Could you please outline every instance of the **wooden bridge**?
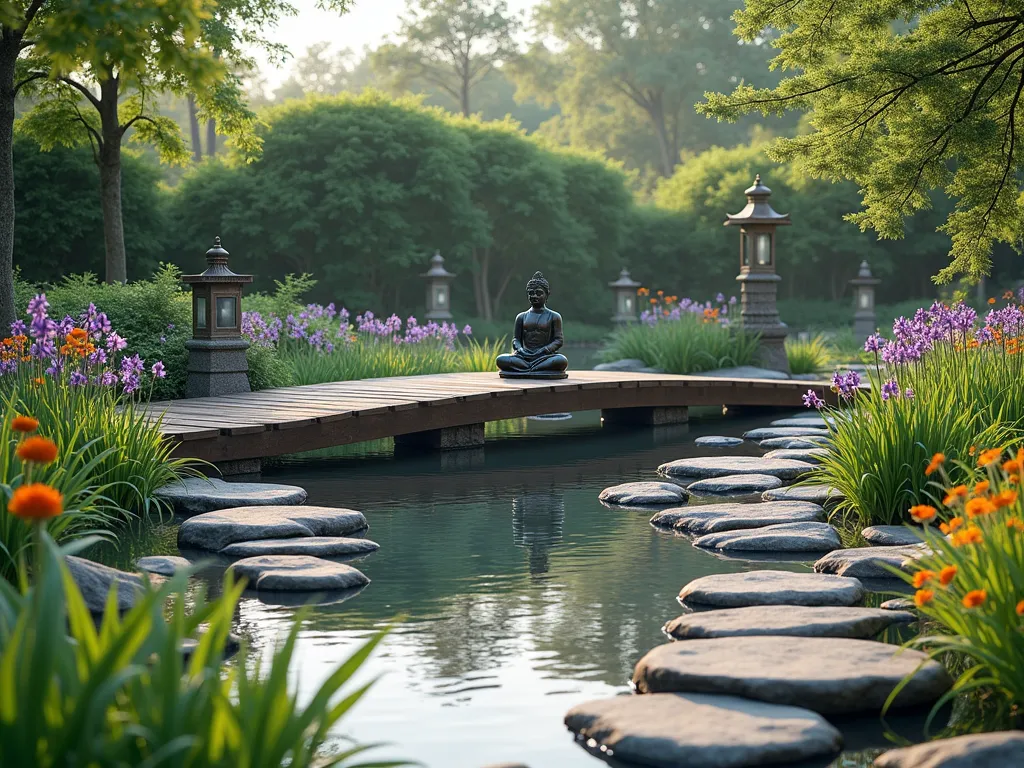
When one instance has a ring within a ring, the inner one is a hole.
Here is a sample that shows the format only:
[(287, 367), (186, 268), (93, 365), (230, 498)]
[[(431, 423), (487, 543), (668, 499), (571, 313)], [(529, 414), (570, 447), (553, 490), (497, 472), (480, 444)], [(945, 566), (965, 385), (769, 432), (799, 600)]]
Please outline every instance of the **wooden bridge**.
[(175, 455), (198, 458), (222, 465), (394, 436), (397, 440), (445, 450), (483, 444), (483, 422), (551, 413), (600, 410), (606, 421), (659, 424), (685, 422), (688, 406), (802, 407), (801, 397), (809, 388), (831, 404), (836, 400), (827, 383), (782, 380), (736, 379), (581, 370), (562, 380), (501, 379), (496, 373), (461, 373), (360, 380), (273, 389), (224, 396), (149, 403), (145, 408), (151, 419), (159, 419), (166, 438), (176, 443)]

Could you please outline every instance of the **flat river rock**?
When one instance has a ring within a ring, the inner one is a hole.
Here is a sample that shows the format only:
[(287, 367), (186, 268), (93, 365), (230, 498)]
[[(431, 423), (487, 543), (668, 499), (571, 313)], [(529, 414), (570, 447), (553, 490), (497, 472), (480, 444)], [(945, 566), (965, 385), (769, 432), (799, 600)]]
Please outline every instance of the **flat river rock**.
[(631, 764), (661, 768), (684, 766), (688, 768), (743, 768), (773, 764), (789, 764), (819, 755), (829, 755), (840, 750), (841, 734), (819, 715), (804, 709), (715, 695), (670, 694), (625, 695), (583, 703), (570, 710), (565, 717), (566, 726), (584, 740), (592, 740), (618, 758)]
[(1003, 731), (990, 733), (963, 735), (892, 750), (881, 755), (874, 761), (875, 768), (1008, 768), (1024, 765), (1024, 731)]
[(360, 513), (349, 509), (309, 506), (258, 506), (254, 507), (241, 507), (202, 514), (185, 520), (178, 529), (178, 547), (220, 551), (232, 543), (265, 539), (324, 536), (344, 536), (367, 528), (366, 518)]
[(895, 700), (894, 707), (908, 707), (932, 704), (953, 685), (945, 669), (922, 652), (870, 640), (785, 636), (732, 637), (676, 642), (656, 647), (641, 659), (634, 670), (633, 682), (640, 693), (686, 692), (731, 695), (777, 704), (801, 706), (824, 715), (879, 713), (890, 694), (906, 678), (912, 675)]
[(369, 583), (369, 579), (360, 571), (350, 566), (310, 556), (300, 555), (281, 555), (252, 557), (238, 560), (230, 568), (236, 575), (248, 579), (248, 587), (260, 590), (296, 592), (317, 592), (345, 590), (363, 586)]
[(869, 639), (894, 624), (912, 623), (917, 617), (910, 612), (857, 607), (818, 606), (755, 606), (717, 610), (682, 615), (665, 624), (664, 632), (676, 640), (705, 639), (722, 637), (771, 635), (776, 636), (833, 637)]
[(828, 437), (829, 433), (827, 429), (810, 427), (801, 427), (772, 426), (754, 429), (744, 433), (743, 438), (750, 440), (764, 440), (776, 438), (803, 437)]
[(886, 566), (898, 569), (909, 570), (903, 565), (906, 561), (917, 558), (926, 551), (921, 544), (911, 546), (886, 546), (840, 549), (831, 552), (814, 563), (814, 570), (819, 573), (870, 579), (898, 579)]
[(764, 454), (763, 458), (770, 459), (789, 459), (806, 462), (812, 464), (819, 464), (828, 455), (829, 451), (824, 448), (808, 448), (806, 449), (778, 449), (772, 450)]
[(898, 525), (874, 525), (861, 530), (863, 538), (871, 544), (877, 546), (913, 546), (923, 542), (923, 533), (920, 528), (914, 528)]
[(841, 492), (827, 485), (817, 484), (813, 485), (793, 486), (765, 491), (762, 495), (763, 501), (804, 501), (823, 505), (829, 502), (837, 502), (843, 498)]
[(717, 574), (701, 577), (690, 582), (680, 590), (679, 599), (684, 605), (690, 603), (704, 606), (725, 607), (739, 607), (759, 605), (849, 606), (858, 604), (864, 596), (864, 588), (857, 579), (824, 574), (800, 573), (771, 570), (758, 570), (740, 573)]
[(738, 456), (734, 457), (708, 457), (681, 459), (663, 464), (658, 468), (659, 474), (674, 477), (703, 479), (745, 474), (771, 475), (784, 480), (792, 480), (813, 469), (812, 465), (798, 461), (779, 459), (772, 460), (759, 457)]
[(825, 513), (821, 506), (806, 502), (764, 502), (747, 504), (733, 503), (709, 504), (661, 511), (650, 519), (651, 524), (660, 527), (672, 528), (681, 532), (699, 535), (749, 528), (756, 528), (783, 523), (820, 522), (825, 520)]
[(697, 539), (694, 543), (696, 547), (726, 551), (789, 552), (829, 552), (842, 544), (837, 531), (830, 525), (823, 522), (797, 522), (772, 525), (760, 528), (745, 529), (707, 534)]
[(176, 513), (184, 515), (195, 515), (228, 508), (248, 506), (277, 506), (302, 504), (307, 496), (306, 491), (298, 486), (263, 483), (227, 482), (219, 478), (189, 477), (156, 490), (155, 495), (169, 502)]
[(219, 552), (222, 556), (244, 558), (262, 555), (307, 555), (324, 558), (352, 556), (368, 554), (379, 549), (379, 545), (369, 539), (341, 537), (297, 537), (281, 539), (267, 539), (233, 543)]
[(738, 446), (745, 442), (742, 438), (723, 436), (700, 436), (694, 442), (697, 447), (706, 447), (725, 448)]
[(607, 504), (626, 507), (665, 506), (678, 504), (685, 501), (687, 497), (686, 491), (678, 485), (672, 483), (652, 481), (643, 482), (629, 482), (604, 489), (599, 496), (599, 500)]
[(778, 477), (764, 474), (740, 474), (697, 480), (686, 487), (689, 494), (697, 496), (726, 495), (753, 494), (760, 493), (766, 490), (781, 487), (783, 483)]

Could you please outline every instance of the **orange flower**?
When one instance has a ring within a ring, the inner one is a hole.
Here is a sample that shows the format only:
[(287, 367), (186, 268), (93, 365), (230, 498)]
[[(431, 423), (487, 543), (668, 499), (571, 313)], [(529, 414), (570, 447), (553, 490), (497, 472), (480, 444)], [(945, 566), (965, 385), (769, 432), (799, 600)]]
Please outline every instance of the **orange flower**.
[(959, 547), (968, 544), (980, 543), (982, 539), (982, 532), (978, 527), (971, 525), (964, 530), (956, 533), (953, 536), (952, 542), (954, 546)]
[(941, 453), (935, 453), (931, 459), (925, 470), (925, 475), (931, 475), (945, 462), (945, 456)]
[(956, 503), (962, 498), (967, 496), (968, 490), (965, 485), (959, 485), (949, 490), (943, 500), (943, 505), (947, 506), (951, 506)]
[(19, 486), (13, 493), (7, 505), (8, 511), (17, 516), (27, 520), (45, 520), (60, 515), (63, 510), (63, 498), (60, 492), (50, 486), (40, 483)]
[(1018, 497), (1018, 493), (1013, 490), (1004, 490), (992, 496), (992, 503), (997, 509), (1014, 504)]
[(1018, 616), (1024, 616), (1024, 600), (1021, 600), (1016, 607), (1016, 612)]
[(45, 380), (41, 377), (37, 377), (32, 379), (33, 384), (37, 386), (42, 386), (45, 382)]
[(970, 456), (974, 456), (977, 450), (976, 446), (972, 445), (969, 449), (969, 454)]
[(1012, 300), (1014, 297), (1013, 291), (1007, 290), (1003, 292), (1002, 298), (1005, 300)]
[(83, 344), (88, 340), (88, 332), (81, 328), (74, 328), (65, 337), (68, 344), (76, 346)]
[(978, 466), (986, 466), (996, 461), (1000, 458), (1002, 451), (997, 448), (993, 448), (981, 452), (978, 459)]
[(911, 507), (909, 511), (911, 516), (915, 522), (924, 523), (932, 520), (936, 517), (937, 511), (934, 507), (922, 504)]
[(983, 515), (990, 514), (996, 510), (996, 506), (989, 499), (982, 497), (977, 497), (968, 501), (965, 506), (965, 510), (968, 518), (974, 518)]
[(16, 455), (23, 461), (44, 464), (52, 463), (57, 458), (58, 452), (57, 445), (50, 439), (39, 436), (33, 436), (25, 439), (17, 446)]
[(637, 295), (640, 296), (644, 296), (649, 295), (649, 289), (644, 287), (642, 287), (637, 290)]
[(987, 493), (990, 487), (990, 484), (988, 480), (976, 483), (972, 491), (974, 495), (979, 496)]
[(935, 594), (934, 590), (926, 589), (919, 589), (915, 594), (914, 599), (915, 605), (920, 608), (933, 600)]
[(655, 298), (651, 298), (650, 300), (650, 304), (654, 305), (657, 304), (657, 299)]
[(956, 576), (958, 569), (955, 565), (944, 566), (940, 571), (939, 576), (940, 581), (943, 586), (947, 586)]
[(987, 598), (987, 592), (984, 590), (971, 590), (965, 594), (962, 603), (967, 609), (975, 608), (983, 604)]
[(661, 297), (664, 296), (664, 291), (662, 290), (658, 290), (657, 292), (657, 296)]
[(39, 421), (29, 416), (17, 415), (12, 420), (11, 427), (14, 431), (19, 432), (27, 433), (35, 431), (39, 425)]
[(935, 577), (935, 572), (928, 570), (921, 570), (914, 574), (913, 582), (913, 586), (919, 589), (926, 583)]
[(1024, 532), (1024, 523), (1021, 519), (1014, 516), (1006, 520), (1006, 524), (1007, 528), (1013, 529)]
[(964, 524), (964, 518), (957, 516), (950, 519), (948, 523), (940, 523), (940, 529), (943, 534), (951, 534)]
[(994, 297), (990, 297), (987, 301), (988, 305), (993, 305), (996, 303), (996, 299)]
[(1016, 456), (1014, 459), (1010, 459), (1003, 463), (1002, 467), (1005, 472), (1010, 473), (1020, 472), (1024, 465), (1024, 448), (1019, 448)]

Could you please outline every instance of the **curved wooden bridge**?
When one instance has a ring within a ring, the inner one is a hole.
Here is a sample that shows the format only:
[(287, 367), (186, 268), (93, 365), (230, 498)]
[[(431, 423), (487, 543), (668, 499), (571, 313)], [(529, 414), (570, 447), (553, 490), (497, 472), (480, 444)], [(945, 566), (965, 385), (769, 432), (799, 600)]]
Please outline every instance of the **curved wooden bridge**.
[(836, 402), (828, 384), (783, 380), (737, 379), (595, 371), (580, 371), (563, 380), (505, 380), (492, 373), (461, 373), (361, 380), (282, 388), (215, 397), (149, 403), (145, 410), (153, 420), (159, 419), (166, 438), (176, 443), (175, 454), (218, 463), (238, 462), (388, 437), (443, 449), (483, 444), (483, 422), (549, 413), (600, 410), (607, 421), (664, 424), (685, 421), (688, 406), (802, 407), (801, 397), (810, 388), (829, 403)]

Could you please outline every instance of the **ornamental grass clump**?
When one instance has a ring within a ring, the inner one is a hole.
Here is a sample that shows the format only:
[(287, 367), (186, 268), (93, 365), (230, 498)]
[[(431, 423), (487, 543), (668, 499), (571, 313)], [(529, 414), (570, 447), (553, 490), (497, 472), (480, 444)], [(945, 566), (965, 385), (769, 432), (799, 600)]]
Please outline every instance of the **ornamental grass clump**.
[(124, 355), (127, 341), (115, 331), (106, 315), (90, 305), (77, 320), (67, 316), (59, 323), (48, 316), (49, 304), (43, 293), (28, 302), (29, 322), (17, 321), (12, 327), (12, 335), (0, 341), (0, 394), (7, 412), (31, 413), (40, 423), (40, 430), (56, 443), (65, 455), (79, 454), (92, 475), (90, 483), (105, 489), (96, 504), (107, 509), (107, 521), (162, 509), (162, 504), (154, 494), (155, 490), (193, 472), (190, 461), (171, 458), (172, 445), (162, 439), (157, 425), (136, 410), (136, 402), (148, 395), (154, 384), (167, 375), (162, 360), (148, 363), (137, 355)]
[(791, 373), (796, 374), (812, 374), (827, 369), (833, 359), (834, 351), (823, 335), (819, 334), (806, 341), (787, 339), (785, 343), (785, 349)]
[(714, 302), (699, 302), (658, 292), (652, 298), (645, 287), (637, 291), (641, 300), (646, 299), (649, 305), (640, 316), (640, 322), (615, 329), (601, 356), (605, 361), (625, 359), (640, 359), (647, 365), (677, 375), (751, 364), (757, 351), (759, 339), (757, 335), (745, 332), (739, 325), (730, 322), (730, 309), (735, 309), (735, 296), (726, 301), (721, 293)]
[[(813, 473), (810, 482), (831, 484), (845, 496), (836, 513), (859, 526), (905, 522), (907, 508), (929, 501), (928, 458), (940, 450), (948, 456), (955, 485), (967, 481), (959, 462), (969, 462), (977, 445), (1004, 446), (1024, 434), (1024, 398), (1019, 397), (1019, 383), (1024, 373), (1024, 358), (1017, 351), (1024, 332), (1024, 309), (1012, 301), (979, 319), (975, 310), (961, 303), (949, 307), (936, 302), (930, 309), (920, 309), (911, 320), (903, 316), (894, 322), (892, 341), (875, 334), (864, 345), (872, 362), (866, 375), (869, 389), (849, 384), (855, 374), (836, 374), (832, 384), (846, 407), (835, 413), (828, 453)], [(819, 406), (817, 398), (808, 398), (808, 405)]]
[(1024, 448), (1012, 454), (997, 448), (979, 452), (973, 461), (956, 468), (960, 475), (976, 475), (971, 481), (959, 483), (951, 477), (953, 468), (943, 456), (935, 456), (932, 487), (936, 501), (917, 513), (926, 516), (924, 539), (932, 553), (914, 561), (913, 572), (898, 574), (916, 589), (914, 601), (923, 615), (941, 624), (941, 631), (930, 632), (912, 641), (937, 657), (952, 652), (971, 661), (946, 698), (979, 688), (997, 691), (1011, 704), (1024, 703), (1024, 517), (1020, 481), (1024, 467)]

